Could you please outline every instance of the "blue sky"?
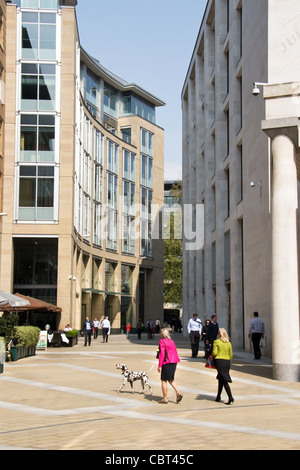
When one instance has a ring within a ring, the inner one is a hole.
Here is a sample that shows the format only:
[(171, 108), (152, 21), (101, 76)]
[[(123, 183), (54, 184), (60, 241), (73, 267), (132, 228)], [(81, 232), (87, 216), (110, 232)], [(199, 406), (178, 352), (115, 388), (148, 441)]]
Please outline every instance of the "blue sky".
[(102, 65), (128, 82), (133, 82), (155, 95), (166, 103), (165, 107), (157, 109), (157, 124), (165, 129), (165, 179), (181, 179), (182, 138), (181, 92), (201, 23), (207, 0), (78, 0), (77, 11), (77, 16), (81, 46), (91, 55), (100, 61)]

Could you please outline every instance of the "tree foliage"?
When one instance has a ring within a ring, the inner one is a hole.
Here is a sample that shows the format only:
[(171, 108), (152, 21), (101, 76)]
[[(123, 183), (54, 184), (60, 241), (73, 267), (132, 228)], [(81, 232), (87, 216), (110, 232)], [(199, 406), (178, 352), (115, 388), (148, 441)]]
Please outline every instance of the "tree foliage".
[(182, 191), (181, 183), (174, 185), (170, 193), (173, 197), (177, 199), (178, 209), (173, 212), (166, 212), (167, 217), (165, 219), (165, 234), (167, 235), (164, 239), (164, 302), (173, 304), (182, 305), (182, 246), (182, 213), (181, 209)]

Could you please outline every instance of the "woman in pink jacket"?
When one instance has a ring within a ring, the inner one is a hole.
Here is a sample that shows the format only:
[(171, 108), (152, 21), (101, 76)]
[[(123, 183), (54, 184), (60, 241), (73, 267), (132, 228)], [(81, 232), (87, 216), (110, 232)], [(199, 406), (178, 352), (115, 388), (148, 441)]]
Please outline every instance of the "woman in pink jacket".
[(171, 338), (168, 329), (161, 329), (161, 338), (159, 342), (159, 357), (158, 372), (161, 372), (161, 384), (163, 395), (163, 399), (158, 403), (168, 403), (167, 392), (168, 387), (167, 384), (169, 382), (171, 386), (172, 386), (176, 393), (176, 402), (178, 403), (182, 400), (183, 396), (179, 391), (177, 386), (174, 380), (177, 363), (181, 362), (180, 361), (174, 341)]

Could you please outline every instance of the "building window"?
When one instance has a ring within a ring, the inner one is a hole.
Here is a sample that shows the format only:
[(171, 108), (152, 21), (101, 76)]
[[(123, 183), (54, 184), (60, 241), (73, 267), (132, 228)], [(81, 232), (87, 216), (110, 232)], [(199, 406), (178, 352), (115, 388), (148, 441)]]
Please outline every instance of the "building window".
[(21, 165), (19, 169), (19, 205), (18, 218), (21, 220), (53, 220), (54, 216), (54, 209), (55, 197), (54, 190), (55, 170), (53, 166), (25, 166)]
[(149, 156), (153, 156), (153, 137), (154, 137), (153, 133), (150, 132), (145, 129), (142, 128), (141, 131), (141, 152)]
[(57, 0), (14, 0), (14, 2), (18, 7), (25, 8), (29, 8), (38, 9), (36, 8), (45, 9), (53, 9), (57, 10), (60, 2)]
[(123, 183), (123, 199), (122, 236), (122, 252), (129, 254), (135, 254), (135, 184), (131, 182), (124, 180)]
[(121, 265), (121, 290), (122, 294), (129, 295), (133, 294), (133, 267), (125, 265)]
[(107, 169), (112, 172), (116, 174), (118, 173), (118, 145), (110, 140), (108, 140), (107, 145), (108, 145), (107, 154)]
[(93, 243), (101, 247), (102, 245), (102, 205), (94, 201), (94, 230)]
[(96, 129), (95, 128), (94, 139), (94, 161), (102, 165), (103, 163), (103, 146), (104, 138), (103, 134)]
[(123, 127), (125, 128), (121, 128), (122, 138), (122, 140), (130, 144), (131, 144), (131, 127)]
[(86, 194), (84, 192), (83, 197), (83, 236), (85, 240), (90, 241), (91, 233), (91, 201), (90, 197)]
[(108, 172), (107, 177), (107, 228), (106, 226), (107, 234), (107, 248), (111, 249), (115, 251), (117, 250), (117, 233), (118, 215), (117, 211), (118, 207), (118, 177), (112, 173)]
[(153, 160), (152, 158), (142, 154), (141, 157), (141, 185), (151, 188), (152, 188), (153, 184)]
[(57, 279), (58, 257), (58, 239), (54, 238), (22, 238), (14, 238), (14, 292), (18, 292), (27, 295), (55, 304), (57, 304)]
[(98, 109), (97, 98), (97, 94), (98, 84), (96, 78), (97, 77), (92, 76), (92, 72), (86, 74), (86, 95), (85, 97), (90, 104), (97, 110)]
[(105, 262), (105, 290), (112, 293), (115, 292), (115, 274), (116, 264), (108, 262)]
[(102, 195), (103, 187), (103, 169), (102, 165), (103, 157), (103, 135), (95, 128), (94, 138), (95, 136), (94, 143), (94, 209), (93, 213), (94, 223), (94, 228), (93, 243), (99, 246), (102, 246), (102, 214), (103, 212), (102, 205), (103, 193)]
[(134, 182), (135, 180), (135, 154), (125, 149), (123, 151), (123, 178)]
[(146, 188), (141, 187), (141, 202), (140, 221), (141, 243), (141, 256), (145, 256), (150, 257), (152, 256), (152, 210), (153, 194), (151, 190)]
[(122, 213), (123, 211), (122, 220), (122, 251), (127, 254), (135, 254), (135, 182), (135, 154), (125, 149), (123, 151), (123, 202)]
[(103, 177), (103, 171), (102, 166), (96, 163), (94, 163), (94, 200), (101, 204), (102, 200), (102, 195)]
[(118, 92), (117, 90), (106, 83), (104, 85), (104, 113), (105, 113), (115, 118), (119, 117), (118, 116), (117, 108), (118, 102)]
[(21, 117), (20, 142), (20, 162), (55, 162), (55, 116), (51, 115), (27, 115), (23, 114)]
[(36, 12), (28, 12), (22, 11), (22, 59), (45, 60), (54, 60), (56, 57), (56, 13)]
[(22, 63), (21, 70), (22, 75), (21, 78), (21, 110), (42, 111), (55, 111), (55, 94), (56, 66), (52, 64), (40, 64), (40, 65), (33, 63)]
[(155, 113), (155, 106), (147, 100), (144, 100), (136, 95), (131, 93), (125, 92), (122, 97), (121, 102), (121, 115), (127, 115), (131, 114), (133, 115), (137, 115), (153, 123), (155, 123), (156, 118)]

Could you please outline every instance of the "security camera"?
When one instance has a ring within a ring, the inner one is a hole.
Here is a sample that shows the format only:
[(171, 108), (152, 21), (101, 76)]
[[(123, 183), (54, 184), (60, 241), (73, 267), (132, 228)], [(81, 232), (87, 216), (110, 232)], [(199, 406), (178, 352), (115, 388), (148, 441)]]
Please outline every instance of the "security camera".
[(254, 96), (258, 96), (260, 94), (260, 90), (256, 84), (254, 84), (254, 89), (253, 87), (252, 93)]
[(253, 180), (250, 182), (250, 185), (251, 187), (260, 186), (258, 187), (262, 188), (262, 184), (259, 182), (255, 180)]

